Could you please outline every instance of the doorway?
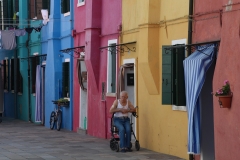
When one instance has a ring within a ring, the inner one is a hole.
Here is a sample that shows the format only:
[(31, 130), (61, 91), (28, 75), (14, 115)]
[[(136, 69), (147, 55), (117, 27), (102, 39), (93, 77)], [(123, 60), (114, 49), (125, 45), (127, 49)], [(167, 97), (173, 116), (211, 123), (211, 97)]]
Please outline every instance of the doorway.
[(214, 72), (215, 66), (215, 62), (213, 62), (206, 74), (206, 79), (200, 94), (201, 104), (201, 109), (200, 113), (201, 117), (201, 127), (200, 132), (201, 137), (200, 141), (201, 151), (201, 160), (213, 160), (215, 159), (214, 138), (214, 127), (213, 108), (213, 96), (211, 95), (212, 89), (212, 83)]
[(45, 62), (41, 67), (41, 105), (42, 103), (41, 115), (42, 119), (41, 124), (44, 125), (45, 125)]
[(3, 92), (4, 94), (3, 85), (2, 72), (2, 68), (0, 65), (0, 122), (1, 122), (3, 114), (4, 109), (4, 105), (2, 104), (4, 104), (3, 101)]
[[(123, 64), (133, 64), (133, 67), (127, 68), (125, 68), (124, 75), (124, 90), (128, 92), (128, 100), (132, 103), (135, 108), (137, 104), (136, 101), (136, 88), (137, 84), (136, 74), (135, 59), (125, 59), (123, 62)], [(129, 113), (129, 117), (131, 118), (133, 124), (132, 127), (135, 134), (136, 135), (137, 135), (137, 131), (136, 126), (137, 128), (137, 123), (136, 118)], [(132, 134), (132, 140), (135, 140), (134, 136)]]
[(78, 64), (78, 77), (80, 86), (80, 90), (79, 105), (80, 106), (79, 113), (79, 128), (85, 130), (87, 130), (87, 98), (87, 78), (88, 80), (87, 74), (86, 65), (84, 60), (80, 61), (79, 59)]

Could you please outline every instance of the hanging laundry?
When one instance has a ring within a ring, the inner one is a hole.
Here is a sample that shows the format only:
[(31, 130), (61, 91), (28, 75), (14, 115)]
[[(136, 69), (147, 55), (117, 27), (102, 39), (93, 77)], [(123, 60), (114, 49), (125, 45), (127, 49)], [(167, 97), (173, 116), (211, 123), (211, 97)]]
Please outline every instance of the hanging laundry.
[(3, 30), (2, 32), (1, 30), (2, 45), (2, 49), (9, 50), (13, 50), (16, 46), (15, 34), (14, 30)]
[(1, 38), (1, 30), (0, 32), (0, 49), (2, 49), (2, 45)]
[(40, 27), (35, 27), (34, 30), (38, 32), (40, 32), (42, 27), (43, 26), (38, 26)]
[(26, 34), (26, 30), (24, 29), (16, 29), (15, 31), (14, 29), (15, 35), (16, 36), (24, 36)]
[(13, 19), (14, 20), (16, 20), (16, 15), (17, 17), (16, 12), (14, 12)]
[(25, 28), (25, 30), (28, 34), (32, 33), (33, 28)]

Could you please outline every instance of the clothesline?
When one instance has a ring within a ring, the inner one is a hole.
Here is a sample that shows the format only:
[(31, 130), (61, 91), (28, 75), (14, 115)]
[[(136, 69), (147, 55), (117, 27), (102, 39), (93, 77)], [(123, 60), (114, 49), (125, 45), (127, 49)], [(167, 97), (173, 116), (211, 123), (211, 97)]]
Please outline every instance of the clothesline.
[(23, 36), (27, 33), (26, 32), (29, 34), (32, 33), (33, 30), (37, 31), (35, 32), (40, 32), (42, 27), (45, 25), (42, 24), (37, 27), (30, 27), (22, 29), (18, 29), (4, 30), (0, 31), (0, 38), (1, 42), (0, 45), (0, 49), (11, 50), (15, 49), (17, 45), (16, 44), (16, 38), (14, 37), (19, 36)]
[[(40, 21), (43, 19), (18, 19), (6, 18), (2, 18), (4, 19), (0, 18), (1, 22), (2, 20), (11, 21), (28, 21), (26, 22), (31, 21)], [(60, 19), (55, 19), (53, 20), (62, 21), (71, 21), (68, 19), (64, 20)]]

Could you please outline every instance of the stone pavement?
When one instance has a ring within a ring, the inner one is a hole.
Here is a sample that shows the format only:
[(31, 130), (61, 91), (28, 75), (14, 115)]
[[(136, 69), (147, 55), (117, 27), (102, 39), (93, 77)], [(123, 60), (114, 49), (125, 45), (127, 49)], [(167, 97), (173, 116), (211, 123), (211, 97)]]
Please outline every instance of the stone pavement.
[(39, 125), (14, 119), (3, 119), (3, 121), (0, 125), (0, 160), (16, 160), (20, 159), (37, 160), (59, 159), (68, 160), (115, 160), (119, 159), (126, 160), (180, 160), (180, 158), (155, 152), (142, 148), (138, 152), (133, 147), (133, 152), (129, 152), (125, 153), (117, 152), (112, 151), (109, 146), (109, 140), (92, 137), (88, 135), (83, 134), (79, 134), (74, 132), (63, 130), (59, 131), (55, 130), (51, 130), (41, 125)]

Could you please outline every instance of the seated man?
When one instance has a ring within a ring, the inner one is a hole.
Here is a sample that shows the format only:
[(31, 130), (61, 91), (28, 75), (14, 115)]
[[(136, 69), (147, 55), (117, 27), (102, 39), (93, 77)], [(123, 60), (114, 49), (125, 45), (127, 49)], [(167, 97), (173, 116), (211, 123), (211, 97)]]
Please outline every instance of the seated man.
[(118, 129), (119, 130), (120, 146), (121, 152), (130, 152), (132, 151), (130, 147), (131, 137), (131, 131), (130, 120), (128, 116), (128, 112), (136, 112), (136, 109), (128, 99), (128, 94), (126, 91), (122, 91), (120, 94), (120, 98), (119, 100), (115, 100), (111, 108), (110, 109), (110, 113), (115, 113), (114, 116), (114, 124)]

